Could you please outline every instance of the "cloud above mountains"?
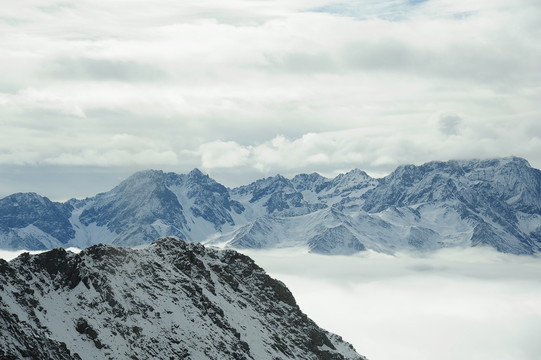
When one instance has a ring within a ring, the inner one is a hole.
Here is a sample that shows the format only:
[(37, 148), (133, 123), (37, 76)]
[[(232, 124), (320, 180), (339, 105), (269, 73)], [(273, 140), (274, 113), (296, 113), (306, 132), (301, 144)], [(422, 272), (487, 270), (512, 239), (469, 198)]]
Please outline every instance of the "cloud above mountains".
[(0, 65), (6, 70), (0, 83), (0, 166), (16, 166), (23, 172), (30, 166), (88, 167), (160, 168), (182, 172), (198, 166), (218, 177), (239, 184), (231, 174), (269, 175), (294, 169), (332, 174), (357, 167), (376, 175), (386, 174), (400, 164), (449, 159), (516, 155), (525, 157), (535, 166), (541, 168), (539, 116), (541, 112), (539, 23), (541, 11), (534, 1), (521, 0), (512, 4), (503, 1), (475, 2), (438, 0), (418, 1), (356, 1), (332, 2), (316, 0), (279, 1), (243, 1), (182, 3), (166, 0), (151, 2), (65, 2), (47, 1), (6, 4), (0, 11)]

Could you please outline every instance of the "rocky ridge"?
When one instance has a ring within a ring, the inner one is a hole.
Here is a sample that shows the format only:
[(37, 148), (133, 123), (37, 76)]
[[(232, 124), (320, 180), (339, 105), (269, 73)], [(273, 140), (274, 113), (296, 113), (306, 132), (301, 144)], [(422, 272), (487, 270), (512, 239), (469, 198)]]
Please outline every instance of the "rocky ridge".
[(249, 359), (266, 360), (307, 359), (320, 360), (365, 359), (338, 336), (321, 329), (299, 309), (293, 296), (283, 283), (271, 278), (248, 257), (231, 250), (213, 250), (196, 243), (187, 243), (176, 238), (169, 237), (160, 239), (139, 250), (108, 245), (94, 245), (76, 254), (60, 248), (36, 255), (23, 254), (10, 262), (0, 261), (0, 359), (172, 359)]

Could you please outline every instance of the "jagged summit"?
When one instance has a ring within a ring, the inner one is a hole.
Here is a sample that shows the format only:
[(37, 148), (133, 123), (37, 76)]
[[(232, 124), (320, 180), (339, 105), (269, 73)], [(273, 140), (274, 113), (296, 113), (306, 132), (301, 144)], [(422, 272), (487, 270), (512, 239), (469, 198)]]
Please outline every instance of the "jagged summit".
[(150, 169), (144, 170), (139, 171), (130, 176), (119, 185), (127, 186), (136, 184), (140, 182), (158, 182), (156, 183), (165, 182), (187, 182), (194, 181), (199, 182), (203, 179), (207, 179), (205, 181), (210, 183), (214, 183), (216, 182), (207, 175), (202, 172), (197, 168), (195, 168), (186, 174), (179, 174), (172, 172), (165, 172), (161, 170)]
[[(291, 179), (276, 175), (230, 190), (196, 168), (187, 174), (165, 173), (156, 169), (136, 173), (110, 191), (82, 200), (72, 200), (62, 205), (36, 195), (13, 195), (0, 200), (0, 248), (40, 249), (67, 246), (85, 247), (99, 242), (130, 246), (148, 243), (161, 236), (171, 235), (194, 241), (219, 243), (223, 246), (262, 247), (303, 246), (315, 251), (329, 249), (329, 253), (349, 253), (356, 249), (368, 249), (390, 253), (401, 251), (430, 251), (444, 247), (463, 246), (491, 246), (505, 253), (532, 254), (541, 250), (541, 173), (522, 158), (509, 157), (500, 159), (435, 161), (419, 165), (402, 165), (385, 177), (376, 180), (358, 168), (330, 179), (315, 173), (297, 175)], [(341, 222), (315, 223), (327, 209), (335, 209), (345, 216)], [(316, 239), (326, 247), (313, 247), (310, 239)], [(300, 233), (289, 226), (307, 230)]]
[(458, 160), (457, 163), (469, 164), (474, 165), (478, 167), (484, 167), (505, 166), (511, 164), (522, 167), (531, 167), (530, 163), (525, 159), (520, 157), (514, 156), (505, 157), (492, 159), (484, 159), (462, 160)]
[(202, 177), (206, 177), (208, 178), (209, 176), (202, 173), (198, 168), (194, 168), (188, 173), (188, 177), (194, 179), (200, 178)]
[[(382, 179), (394, 178), (408, 174), (411, 176), (415, 173), (418, 177), (425, 173), (438, 171), (450, 174), (450, 175), (459, 176), (471, 173), (481, 176), (483, 175), (487, 176), (494, 171), (499, 171), (503, 168), (526, 169), (531, 167), (528, 161), (522, 158), (521, 157), (508, 157), (493, 159), (452, 160), (448, 161), (433, 161), (420, 165), (401, 165), (390, 174)], [(487, 177), (485, 180), (489, 180)]]
[(176, 238), (161, 238), (145, 248), (136, 250), (108, 245), (94, 245), (77, 254), (57, 249), (37, 255), (24, 254), (10, 262), (0, 261), (0, 358), (71, 359), (172, 359), (288, 359), (358, 359), (365, 359), (338, 336), (321, 329), (300, 310), (285, 284), (271, 278), (248, 257), (231, 250), (223, 251), (208, 249), (199, 244), (187, 243)]

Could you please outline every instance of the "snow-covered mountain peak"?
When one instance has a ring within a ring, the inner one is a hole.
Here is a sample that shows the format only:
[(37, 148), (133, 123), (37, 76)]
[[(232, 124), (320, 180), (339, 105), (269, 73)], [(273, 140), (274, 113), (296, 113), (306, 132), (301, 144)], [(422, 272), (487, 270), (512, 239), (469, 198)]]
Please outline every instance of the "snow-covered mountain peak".
[[(355, 178), (359, 179), (368, 180), (372, 179), (366, 172), (357, 168), (355, 168), (345, 173), (342, 177), (345, 178)], [(339, 177), (341, 176), (339, 175), (338, 175)]]
[[(110, 191), (82, 200), (71, 200), (65, 203), (55, 203), (36, 194), (15, 194), (0, 200), (0, 247), (38, 249), (66, 246), (84, 247), (98, 242), (122, 245), (137, 245), (147, 243), (160, 236), (173, 235), (192, 241), (217, 241), (247, 247), (289, 246), (316, 239), (321, 252), (338, 253), (326, 240), (331, 239), (345, 251), (362, 248), (357, 242), (367, 248), (391, 253), (403, 248), (434, 249), (442, 247), (490, 245), (500, 250), (521, 254), (538, 252), (541, 248), (541, 171), (531, 167), (526, 160), (514, 156), (503, 159), (435, 161), (419, 165), (403, 165), (384, 178), (374, 179), (358, 168), (330, 179), (315, 173), (298, 175), (290, 179), (276, 175), (230, 190), (196, 168), (187, 174), (164, 173), (158, 170), (149, 170), (136, 173)], [(304, 234), (288, 227), (303, 229)]]
[(228, 193), (227, 188), (213, 179), (208, 175), (204, 174), (198, 169), (196, 168), (184, 176), (185, 180), (185, 186), (192, 190), (191, 196), (196, 196), (198, 191), (203, 191), (207, 190), (213, 192), (224, 194)]
[(457, 161), (450, 161), (446, 162), (434, 161), (417, 166), (412, 164), (399, 166), (397, 169), (381, 180), (385, 183), (390, 183), (399, 184), (403, 186), (413, 186), (417, 183), (431, 181), (434, 177), (437, 179), (443, 179), (454, 178), (463, 176), (465, 172), (462, 165)]
[(49, 199), (38, 194), (34, 192), (28, 192), (24, 193), (20, 192), (19, 193), (15, 193), (4, 198), (4, 199), (8, 199), (15, 204), (16, 203), (26, 201), (39, 201), (40, 203), (44, 203), (45, 201)]
[[(475, 188), (478, 193), (482, 187), (483, 191), (496, 192), (507, 201), (517, 197), (530, 206), (541, 208), (539, 184), (541, 172), (532, 168), (526, 160), (518, 157), (510, 157), (501, 159), (479, 160), (465, 160), (442, 162), (430, 162), (419, 166), (411, 165), (400, 166), (392, 173), (383, 179), (383, 183), (378, 191), (388, 188), (386, 191), (394, 196), (399, 201), (408, 197), (404, 192), (405, 188), (411, 194), (425, 198), (425, 201), (432, 201), (445, 200), (461, 196), (465, 199), (472, 197), (468, 193)], [(524, 194), (528, 194), (527, 198)]]
[(193, 182), (198, 183), (203, 182), (207, 183), (208, 182), (215, 182), (209, 175), (205, 174), (197, 168), (195, 168), (189, 172), (186, 176), (186, 177), (189, 182)]
[[(57, 208), (59, 204), (53, 202), (48, 198), (40, 195), (34, 192), (28, 192), (24, 193), (16, 193), (5, 197), (0, 200), (0, 212), (2, 208), (6, 208), (3, 216), (11, 216), (10, 213), (13, 212), (24, 211), (29, 208), (33, 208), (33, 211), (36, 212), (44, 211), (49, 208)], [(69, 205), (64, 207), (69, 208)]]
[(491, 159), (485, 159), (463, 160), (457, 161), (463, 166), (467, 166), (471, 168), (497, 168), (505, 166), (511, 165), (519, 167), (532, 167), (527, 160), (523, 158), (514, 156), (506, 157)]
[(147, 184), (151, 182), (158, 182), (163, 181), (165, 175), (163, 171), (159, 170), (154, 170), (151, 169), (139, 171), (135, 173), (119, 184), (119, 186), (125, 187), (130, 186), (139, 186), (143, 184)]
[(235, 193), (242, 194), (251, 193), (252, 197), (251, 202), (255, 202), (264, 196), (268, 194), (278, 190), (282, 191), (284, 190), (295, 191), (294, 187), (290, 181), (278, 173), (277, 175), (257, 180), (249, 185), (241, 186), (232, 190)]
[(331, 180), (319, 174), (314, 172), (309, 174), (299, 174), (295, 176), (291, 179), (291, 182), (298, 191), (303, 191), (308, 190), (318, 193), (317, 189), (323, 184)]
[(371, 177), (365, 172), (358, 169), (354, 169), (346, 173), (341, 174), (334, 178), (331, 183), (331, 187), (341, 189), (338, 191), (350, 191), (355, 189), (359, 189), (363, 187), (373, 185), (377, 183), (377, 180)]

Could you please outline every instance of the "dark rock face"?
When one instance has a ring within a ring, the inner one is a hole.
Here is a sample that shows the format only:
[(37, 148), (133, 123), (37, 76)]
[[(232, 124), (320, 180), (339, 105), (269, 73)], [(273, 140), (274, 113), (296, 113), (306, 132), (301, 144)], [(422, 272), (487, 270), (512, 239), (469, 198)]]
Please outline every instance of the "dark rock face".
[(68, 350), (65, 343), (49, 338), (46, 331), (32, 326), (25, 322), (21, 322), (18, 316), (10, 313), (4, 309), (4, 303), (0, 300), (2, 307), (0, 310), (0, 329), (2, 337), (0, 351), (0, 358), (7, 360), (30, 359), (37, 360), (42, 359), (81, 360), (79, 355)]
[(259, 180), (249, 185), (240, 187), (232, 190), (232, 194), (239, 196), (248, 196), (247, 198), (250, 204), (262, 202), (267, 214), (270, 214), (283, 211), (289, 209), (301, 207), (303, 204), (303, 195), (297, 190), (292, 182), (280, 175)]
[(213, 224), (218, 232), (223, 224), (235, 225), (233, 218), (231, 216), (231, 211), (237, 214), (243, 213), (244, 209), (243, 205), (238, 202), (231, 199), (228, 189), (211, 178), (207, 175), (203, 175), (197, 168), (187, 175), (187, 197), (194, 200), (191, 210), (194, 215), (203, 219)]
[[(13, 229), (22, 229), (32, 226), (53, 238), (61, 244), (65, 244), (74, 237), (75, 232), (69, 220), (72, 209), (70, 205), (53, 202), (47, 198), (33, 193), (18, 193), (6, 197), (0, 200), (0, 232), (4, 232), (8, 233)], [(45, 249), (46, 247), (36, 239), (32, 237), (32, 232), (24, 238), (18, 236), (14, 236), (11, 241), (9, 248), (20, 249)]]
[(1, 261), (0, 267), (0, 359), (30, 358), (35, 359), (213, 359), (365, 359), (340, 338), (321, 329), (301, 312), (293, 296), (283, 283), (271, 278), (248, 257), (231, 250), (219, 251), (208, 249), (199, 244), (186, 243), (176, 238), (161, 238), (146, 248), (138, 250), (98, 244), (76, 254), (59, 249), (33, 256), (25, 254), (9, 262)]

